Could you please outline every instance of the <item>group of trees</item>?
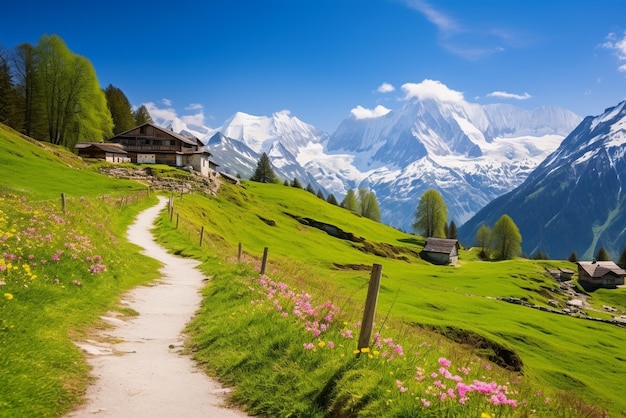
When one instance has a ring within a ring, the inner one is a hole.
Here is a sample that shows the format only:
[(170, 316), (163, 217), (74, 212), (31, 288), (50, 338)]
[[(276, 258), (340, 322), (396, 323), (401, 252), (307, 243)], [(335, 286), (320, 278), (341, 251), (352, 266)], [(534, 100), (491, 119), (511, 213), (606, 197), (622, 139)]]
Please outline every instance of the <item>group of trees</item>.
[[(352, 188), (348, 191), (346, 196), (339, 206), (352, 211), (375, 221), (380, 222), (381, 216), (378, 202), (374, 193), (362, 188), (358, 190), (358, 195)], [(269, 158), (266, 153), (263, 153), (258, 162), (255, 171), (250, 180), (265, 183), (278, 183), (279, 180), (273, 169)], [(325, 199), (322, 190), (315, 191), (309, 183), (305, 189), (321, 199)], [(299, 188), (303, 188), (298, 179), (295, 177), (291, 183), (287, 180), (284, 181), (284, 185)], [(331, 192), (326, 199), (327, 202), (334, 205), (339, 205), (336, 198)]]
[[(492, 229), (485, 225), (481, 226), (476, 235), (476, 240), (481, 249), (480, 257), (484, 259), (496, 259), (500, 260), (511, 259), (521, 254), (521, 234), (512, 219), (507, 215), (502, 215)], [(447, 224), (447, 208), (441, 194), (434, 189), (430, 189), (425, 192), (420, 199), (416, 211), (413, 227), (416, 232), (426, 237), (447, 238), (457, 239), (457, 226), (453, 221)]]
[(144, 121), (152, 121), (144, 106), (133, 112), (128, 100), (121, 90), (110, 85), (105, 91), (100, 87), (94, 67), (88, 59), (70, 51), (61, 38), (55, 35), (44, 35), (35, 46), (27, 43), (19, 45), (11, 52), (0, 47), (0, 122), (7, 125), (28, 136), (72, 149), (78, 141), (99, 142), (116, 133), (123, 132), (137, 125), (138, 118)]

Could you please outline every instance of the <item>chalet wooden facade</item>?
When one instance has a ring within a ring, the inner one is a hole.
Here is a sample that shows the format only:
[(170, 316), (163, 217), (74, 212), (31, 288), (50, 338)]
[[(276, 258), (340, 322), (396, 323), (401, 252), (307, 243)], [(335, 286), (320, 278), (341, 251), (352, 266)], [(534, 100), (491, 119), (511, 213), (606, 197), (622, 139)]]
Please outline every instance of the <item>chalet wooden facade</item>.
[(88, 142), (80, 142), (82, 143), (77, 143), (75, 147), (79, 156), (83, 158), (95, 159), (113, 163), (117, 163), (130, 162), (130, 158), (124, 148), (117, 144), (98, 143)]
[(426, 239), (426, 243), (421, 253), (422, 258), (434, 264), (442, 265), (455, 264), (458, 262), (458, 258), (460, 245), (457, 239), (447, 239), (430, 237)]
[(625, 283), (626, 271), (611, 261), (594, 261), (588, 262), (578, 262), (578, 281), (583, 287), (592, 288), (597, 288), (601, 287), (606, 288), (614, 288)]
[(210, 161), (210, 154), (200, 140), (194, 137), (182, 135), (150, 123), (146, 123), (130, 130), (119, 134), (107, 140), (106, 143), (117, 144), (125, 149), (131, 162), (139, 164), (164, 164), (176, 167), (189, 167), (207, 177), (210, 171), (215, 171), (217, 165)]

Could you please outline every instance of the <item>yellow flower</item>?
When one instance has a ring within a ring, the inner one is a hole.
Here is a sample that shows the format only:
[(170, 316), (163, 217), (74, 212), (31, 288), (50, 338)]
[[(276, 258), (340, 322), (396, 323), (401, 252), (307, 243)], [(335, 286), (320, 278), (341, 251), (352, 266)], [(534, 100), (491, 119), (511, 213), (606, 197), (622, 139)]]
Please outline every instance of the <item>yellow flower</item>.
[(8, 300), (12, 300), (13, 299), (13, 295), (9, 293), (4, 293), (4, 297)]
[(368, 347), (363, 347), (365, 348), (361, 348), (360, 351), (363, 353), (368, 353), (370, 352), (370, 348)]
[(359, 349), (355, 349), (353, 352), (353, 354), (359, 354), (360, 352), (360, 350)]
[(324, 341), (321, 341), (318, 343), (318, 347), (322, 348), (326, 345)]
[(481, 412), (481, 418), (491, 418), (491, 415), (487, 413), (483, 412), (482, 414)]

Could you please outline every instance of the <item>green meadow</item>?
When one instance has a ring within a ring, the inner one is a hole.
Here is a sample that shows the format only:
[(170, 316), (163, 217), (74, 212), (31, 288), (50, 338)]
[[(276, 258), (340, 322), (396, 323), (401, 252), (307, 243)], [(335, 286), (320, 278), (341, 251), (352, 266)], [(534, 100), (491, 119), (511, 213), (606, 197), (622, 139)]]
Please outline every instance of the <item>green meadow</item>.
[[(332, 205), (303, 190), (281, 185), (244, 182), (239, 186), (224, 184), (216, 197), (200, 194), (172, 195), (173, 209), (160, 215), (155, 232), (161, 243), (178, 255), (200, 259), (209, 280), (203, 291), (204, 303), (187, 328), (189, 353), (233, 391), (229, 401), (256, 416), (333, 417), (380, 416), (398, 417), (595, 416), (624, 416), (626, 412), (622, 386), (626, 370), (626, 329), (615, 325), (533, 309), (498, 300), (503, 297), (518, 298), (546, 308), (550, 299), (565, 307), (567, 298), (545, 268), (576, 268), (567, 261), (518, 260), (499, 262), (480, 262), (475, 249), (461, 250), (459, 266), (433, 266), (418, 257), (425, 239), (387, 227)], [(132, 315), (117, 304), (124, 291), (157, 278), (159, 266), (126, 241), (125, 231), (139, 211), (157, 202), (142, 184), (101, 176), (64, 149), (31, 141), (0, 126), (0, 300), (0, 416), (62, 416), (80, 401), (91, 378), (83, 353), (71, 343), (104, 326), (98, 317), (111, 309), (122, 315)], [(355, 353), (372, 264), (381, 264), (383, 269), (371, 346)], [(587, 315), (609, 320), (604, 304), (626, 311), (626, 288), (589, 293)], [(357, 238), (352, 240), (338, 239), (311, 225), (310, 219), (332, 225)], [(259, 275), (264, 248), (269, 249), (266, 275)], [(61, 211), (61, 193), (66, 194), (66, 212)]]

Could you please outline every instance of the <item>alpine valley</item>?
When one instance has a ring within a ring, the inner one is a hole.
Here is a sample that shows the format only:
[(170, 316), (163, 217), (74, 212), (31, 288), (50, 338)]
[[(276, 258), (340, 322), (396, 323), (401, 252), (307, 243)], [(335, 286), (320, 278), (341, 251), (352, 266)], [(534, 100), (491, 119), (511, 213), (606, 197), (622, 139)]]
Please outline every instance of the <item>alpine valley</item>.
[[(348, 189), (367, 188), (375, 193), (381, 209), (382, 222), (411, 232), (417, 203), (426, 190), (433, 188), (441, 193), (448, 208), (448, 219), (461, 226), (458, 233), (462, 243), (472, 245), (477, 227), (484, 222), (491, 226), (502, 213), (509, 214), (517, 224), (523, 237), (523, 252), (530, 254), (539, 248), (553, 257), (565, 257), (573, 251), (586, 257), (601, 241), (613, 255), (625, 243), (621, 180), (626, 176), (623, 104), (598, 117), (583, 118), (562, 108), (545, 107), (529, 110), (506, 104), (483, 105), (471, 103), (458, 96), (407, 98), (398, 109), (369, 114), (353, 110), (331, 135), (302, 121), (286, 110), (267, 116), (257, 116), (238, 112), (217, 128), (187, 125), (179, 119), (169, 120), (155, 119), (155, 123), (178, 132), (192, 134), (206, 144), (220, 170), (245, 178), (251, 177), (262, 152), (267, 153), (281, 181), (297, 178), (303, 186), (309, 185), (327, 195), (332, 192), (340, 202)], [(622, 225), (621, 232), (613, 229), (613, 223)], [(610, 195), (606, 201), (598, 195)]]

